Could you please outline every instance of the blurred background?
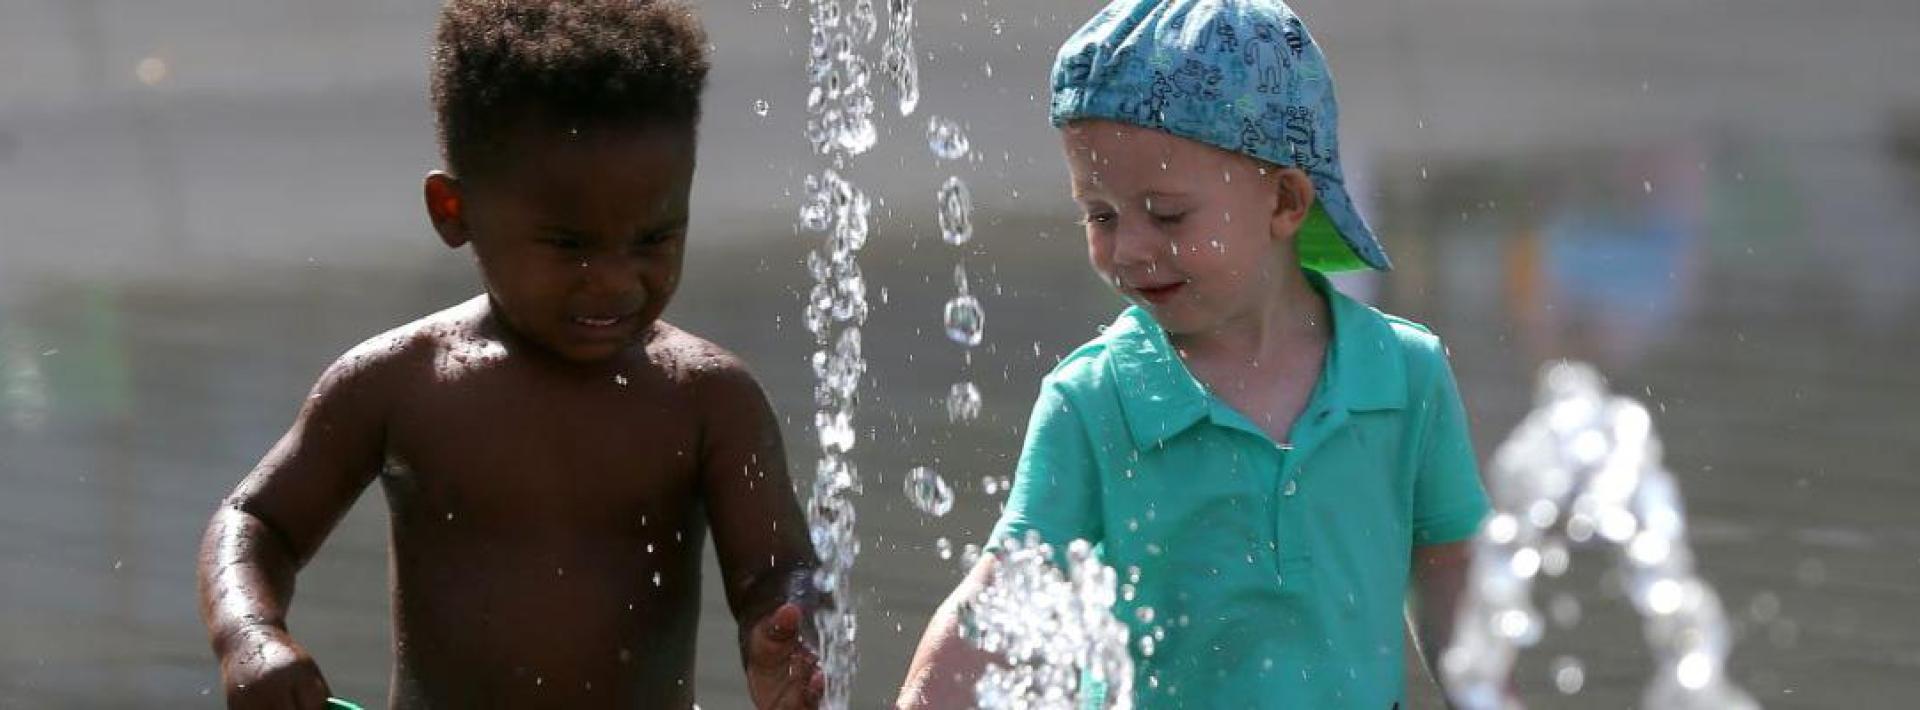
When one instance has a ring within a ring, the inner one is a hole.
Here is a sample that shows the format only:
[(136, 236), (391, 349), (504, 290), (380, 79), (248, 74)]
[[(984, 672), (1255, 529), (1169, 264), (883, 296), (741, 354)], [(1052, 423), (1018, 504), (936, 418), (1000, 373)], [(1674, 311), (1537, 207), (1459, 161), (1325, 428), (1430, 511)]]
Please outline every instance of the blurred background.
[[(1430, 325), (1448, 341), (1484, 458), (1526, 410), (1536, 368), (1555, 357), (1586, 358), (1651, 407), (1690, 510), (1694, 545), (1736, 628), (1731, 675), (1769, 707), (1897, 707), (1920, 692), (1920, 407), (1920, 277), (1920, 4), (1909, 0), (1342, 0), (1297, 0), (1339, 77), (1346, 169), (1398, 268), (1382, 277), (1343, 280), (1350, 292)], [(193, 557), (206, 515), (283, 430), (318, 370), (358, 340), (476, 293), (471, 257), (439, 247), (420, 209), (419, 180), (437, 161), (424, 88), (435, 3), (380, 0), (0, 0), (0, 708), (216, 706), (219, 680), (195, 610)], [(1045, 124), (1045, 73), (1055, 45), (1100, 4), (1089, 0), (945, 0), (917, 3), (923, 93), (917, 114), (902, 120), (884, 90), (881, 145), (846, 172), (881, 201), (864, 262), (872, 304), (857, 462), (867, 482), (862, 508), (860, 705), (876, 708), (890, 699), (928, 614), (961, 575), (935, 544), (980, 542), (1004, 494), (982, 480), (1009, 475), (1038, 377), (1119, 308), (1086, 268), (1054, 136)], [(687, 275), (669, 317), (752, 361), (783, 419), (795, 471), (812, 471), (810, 337), (799, 324), (812, 236), (792, 226), (803, 176), (822, 167), (803, 141), (805, 15), (771, 0), (702, 2), (715, 57)], [(384, 502), (370, 491), (303, 575), (292, 623), (340, 694), (381, 703), (389, 664)], [(1633, 707), (1650, 666), (1638, 625), (1597, 550), (1537, 591), (1557, 608), (1546, 642), (1523, 658), (1519, 685), (1536, 707)], [(706, 708), (745, 707), (731, 623), (710, 572), (697, 684)], [(968, 358), (941, 333), (940, 310), (962, 257), (987, 314), (986, 343)], [(977, 237), (960, 250), (940, 240), (933, 194), (950, 174), (971, 183)], [(954, 513), (930, 519), (905, 501), (900, 480), (912, 465), (935, 466), (957, 489)], [(974, 153), (964, 163), (935, 162), (924, 139), (929, 114), (966, 125)], [(986, 397), (980, 420), (950, 424), (942, 399), (957, 381), (975, 381)]]

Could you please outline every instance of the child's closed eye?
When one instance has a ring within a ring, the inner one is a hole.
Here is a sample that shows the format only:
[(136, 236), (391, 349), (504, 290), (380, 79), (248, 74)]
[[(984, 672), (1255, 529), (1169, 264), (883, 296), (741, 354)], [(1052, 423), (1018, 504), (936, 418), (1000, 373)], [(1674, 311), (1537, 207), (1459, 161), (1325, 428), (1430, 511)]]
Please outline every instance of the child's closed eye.
[(559, 250), (568, 251), (577, 251), (585, 247), (585, 241), (580, 238), (562, 235), (540, 237), (538, 240), (540, 243)]
[(639, 248), (654, 247), (672, 242), (684, 235), (684, 231), (679, 229), (668, 229), (641, 235), (634, 240), (634, 245)]
[(1081, 215), (1076, 219), (1076, 223), (1084, 226), (1103, 225), (1111, 223), (1115, 218), (1114, 214), (1110, 212), (1095, 212)]

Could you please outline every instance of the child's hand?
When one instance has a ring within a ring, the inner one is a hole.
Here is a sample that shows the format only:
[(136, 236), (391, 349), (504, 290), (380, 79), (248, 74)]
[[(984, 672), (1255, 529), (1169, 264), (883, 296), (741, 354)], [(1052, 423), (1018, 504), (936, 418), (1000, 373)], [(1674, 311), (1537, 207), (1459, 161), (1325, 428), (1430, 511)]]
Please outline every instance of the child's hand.
[(231, 709), (322, 710), (327, 706), (330, 690), (313, 658), (283, 631), (269, 627), (255, 627), (243, 632), (244, 636), (221, 661), (227, 707)]
[(819, 671), (817, 656), (801, 642), (800, 631), (803, 612), (800, 606), (787, 602), (757, 622), (750, 632), (747, 657), (747, 674), (750, 693), (755, 706), (763, 710), (809, 709), (818, 707), (825, 688), (825, 678)]

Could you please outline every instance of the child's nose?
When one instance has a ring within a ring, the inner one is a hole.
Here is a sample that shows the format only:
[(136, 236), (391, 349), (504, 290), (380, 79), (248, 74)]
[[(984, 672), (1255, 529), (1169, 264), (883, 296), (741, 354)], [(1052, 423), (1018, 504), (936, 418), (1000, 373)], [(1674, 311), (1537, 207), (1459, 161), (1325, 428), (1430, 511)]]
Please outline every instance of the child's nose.
[(1151, 230), (1140, 226), (1130, 226), (1123, 223), (1116, 230), (1114, 239), (1113, 260), (1117, 266), (1136, 266), (1149, 265), (1159, 258), (1166, 248), (1162, 237)]
[(581, 276), (585, 286), (589, 292), (619, 294), (636, 288), (641, 284), (643, 267), (642, 260), (623, 253), (596, 254), (580, 261)]

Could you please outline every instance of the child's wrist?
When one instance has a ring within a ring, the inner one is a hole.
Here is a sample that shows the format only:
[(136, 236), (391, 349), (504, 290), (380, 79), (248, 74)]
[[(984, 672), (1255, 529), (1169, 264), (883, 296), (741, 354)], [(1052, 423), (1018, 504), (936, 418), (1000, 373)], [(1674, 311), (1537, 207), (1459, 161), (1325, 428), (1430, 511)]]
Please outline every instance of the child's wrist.
[(216, 653), (223, 658), (236, 651), (267, 641), (290, 642), (290, 637), (283, 625), (250, 614), (243, 617), (235, 624), (227, 626), (216, 635), (215, 641)]

